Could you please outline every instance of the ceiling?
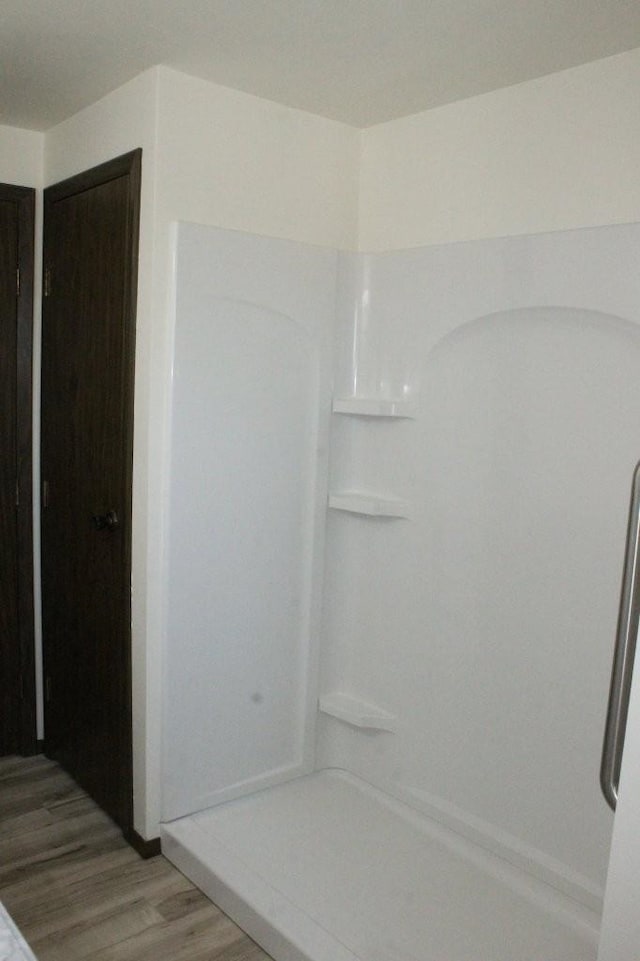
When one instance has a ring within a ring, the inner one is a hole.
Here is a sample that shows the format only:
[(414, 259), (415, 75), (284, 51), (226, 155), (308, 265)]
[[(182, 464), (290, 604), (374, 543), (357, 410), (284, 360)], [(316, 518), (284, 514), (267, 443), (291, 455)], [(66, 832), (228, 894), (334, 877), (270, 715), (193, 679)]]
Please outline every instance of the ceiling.
[(150, 67), (161, 63), (214, 82), (361, 127), (377, 123), (605, 57), (640, 45), (640, 0), (99, 0), (2, 0), (0, 39), (0, 123), (43, 131)]

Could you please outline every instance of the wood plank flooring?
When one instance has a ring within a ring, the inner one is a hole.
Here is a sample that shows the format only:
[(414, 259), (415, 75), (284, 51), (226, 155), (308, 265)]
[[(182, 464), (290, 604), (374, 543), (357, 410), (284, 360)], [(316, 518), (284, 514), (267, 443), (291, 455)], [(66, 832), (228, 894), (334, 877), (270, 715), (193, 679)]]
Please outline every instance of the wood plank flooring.
[(162, 856), (144, 862), (123, 839), (117, 827), (56, 764), (42, 757), (22, 758), (0, 758), (0, 898), (40, 961), (241, 961), (269, 961), (268, 956)]

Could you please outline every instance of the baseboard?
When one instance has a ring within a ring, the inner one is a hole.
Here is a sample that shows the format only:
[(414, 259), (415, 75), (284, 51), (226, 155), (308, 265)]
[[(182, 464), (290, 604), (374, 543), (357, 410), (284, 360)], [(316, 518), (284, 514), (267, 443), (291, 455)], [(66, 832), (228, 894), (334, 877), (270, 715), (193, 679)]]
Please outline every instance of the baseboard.
[(143, 859), (149, 859), (157, 856), (161, 854), (161, 841), (159, 837), (148, 840), (146, 840), (134, 830), (128, 832), (124, 832), (124, 836), (126, 840)]

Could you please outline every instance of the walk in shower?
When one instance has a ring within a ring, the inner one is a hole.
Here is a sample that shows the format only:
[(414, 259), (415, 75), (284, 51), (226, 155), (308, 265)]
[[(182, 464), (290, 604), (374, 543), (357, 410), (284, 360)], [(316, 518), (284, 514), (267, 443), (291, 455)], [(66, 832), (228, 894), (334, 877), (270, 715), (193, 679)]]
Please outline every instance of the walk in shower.
[(176, 302), (172, 402), (163, 739), (163, 847), (168, 857), (280, 961), (594, 961), (613, 818), (598, 783), (633, 467), (640, 457), (640, 226), (629, 225), (435, 246), (388, 253), (350, 253), (190, 224), (176, 228)]

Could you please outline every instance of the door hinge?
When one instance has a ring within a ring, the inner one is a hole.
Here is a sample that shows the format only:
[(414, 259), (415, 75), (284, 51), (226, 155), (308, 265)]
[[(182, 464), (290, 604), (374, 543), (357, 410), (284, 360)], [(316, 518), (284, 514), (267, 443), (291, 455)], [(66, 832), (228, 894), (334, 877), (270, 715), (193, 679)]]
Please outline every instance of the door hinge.
[(21, 267), (17, 266), (16, 271), (16, 294), (18, 298), (20, 295), (20, 268)]
[(49, 484), (48, 480), (43, 480), (42, 485), (42, 507), (46, 509), (49, 505)]
[(51, 267), (45, 267), (44, 274), (44, 297), (49, 297), (51, 294)]

